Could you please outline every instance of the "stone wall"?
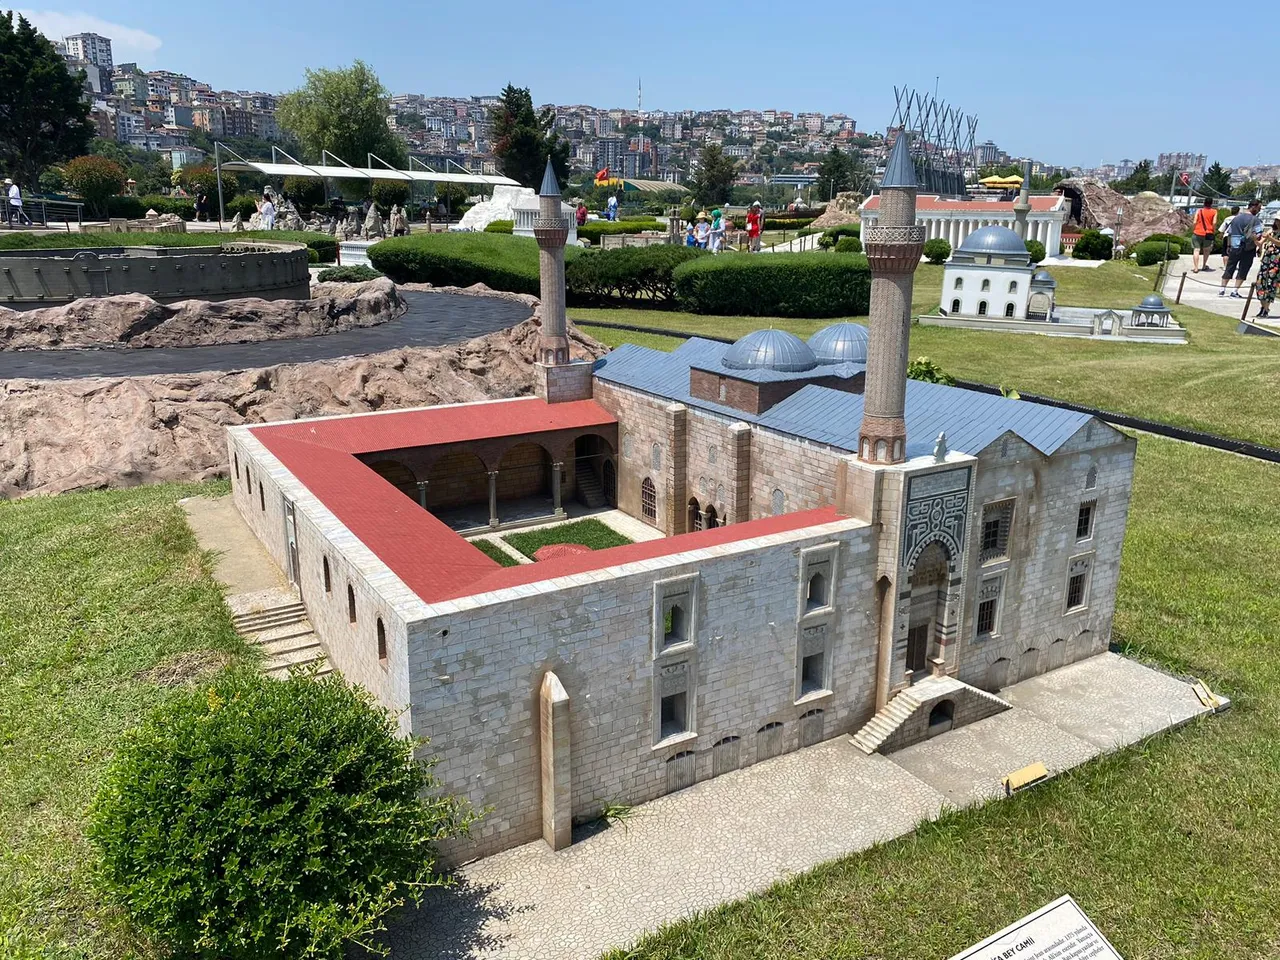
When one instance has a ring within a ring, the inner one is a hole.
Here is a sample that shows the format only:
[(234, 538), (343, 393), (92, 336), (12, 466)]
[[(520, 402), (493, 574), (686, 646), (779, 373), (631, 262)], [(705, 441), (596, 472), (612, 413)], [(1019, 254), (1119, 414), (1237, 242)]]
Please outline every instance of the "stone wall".
[[(431, 738), (440, 781), (490, 812), (473, 830), (473, 841), (450, 849), (452, 858), (485, 855), (541, 836), (537, 695), (546, 670), (555, 671), (569, 696), (573, 814), (589, 820), (608, 802), (641, 803), (687, 782), (859, 728), (873, 711), (876, 639), (869, 528), (856, 520), (843, 521), (790, 534), (715, 548), (590, 575), (591, 580), (524, 597), (512, 591), (454, 603), (459, 609), (410, 624), (409, 643), (413, 733)], [(679, 658), (690, 663), (692, 734), (660, 742), (654, 727), (656, 673), (673, 655), (655, 652), (655, 585), (683, 577), (695, 578), (692, 642), (681, 646)], [(817, 625), (829, 635), (830, 692), (798, 696), (797, 661), (801, 629)], [(806, 615), (800, 600), (802, 549), (835, 544), (830, 610)]]

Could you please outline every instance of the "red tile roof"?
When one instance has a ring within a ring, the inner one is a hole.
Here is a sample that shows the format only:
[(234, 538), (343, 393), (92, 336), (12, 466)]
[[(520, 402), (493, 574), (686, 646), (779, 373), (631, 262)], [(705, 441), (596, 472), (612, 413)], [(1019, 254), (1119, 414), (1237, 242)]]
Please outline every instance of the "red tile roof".
[[(1013, 214), (1013, 201), (996, 201), (974, 200), (963, 201), (945, 200), (936, 195), (919, 195), (916, 204), (917, 212), (926, 211), (953, 211), (971, 213), (976, 216), (1004, 213)], [(1029, 198), (1032, 211), (1047, 212), (1055, 209), (1062, 200), (1061, 196), (1033, 196)], [(881, 196), (875, 195), (864, 204), (863, 210), (878, 210)]]
[(358, 460), (352, 454), (616, 423), (615, 419), (591, 400), (551, 405), (535, 398), (507, 402), (476, 404), (251, 427), (251, 433), (363, 543), (425, 602), (438, 602), (808, 527), (841, 519), (833, 508), (777, 516), (689, 534), (503, 568)]

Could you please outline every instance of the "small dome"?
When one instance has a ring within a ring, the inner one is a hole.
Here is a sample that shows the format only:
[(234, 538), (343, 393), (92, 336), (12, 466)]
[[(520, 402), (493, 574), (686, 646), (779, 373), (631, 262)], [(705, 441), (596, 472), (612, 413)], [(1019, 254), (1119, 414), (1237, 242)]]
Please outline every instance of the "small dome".
[(1052, 276), (1047, 270), (1041, 269), (1032, 277), (1032, 282), (1037, 283), (1056, 284), (1056, 282)]
[(1159, 295), (1153, 293), (1145, 297), (1140, 306), (1145, 309), (1165, 309), (1165, 303)]
[(957, 252), (975, 254), (1028, 255), (1026, 245), (1016, 232), (1006, 227), (995, 225), (991, 225), (981, 228), (968, 235), (960, 245)]
[(802, 372), (813, 368), (818, 364), (813, 352), (800, 338), (786, 331), (769, 329), (755, 331), (741, 338), (728, 348), (723, 357), (724, 366), (734, 370), (763, 369), (784, 372)]
[(869, 334), (866, 327), (852, 322), (841, 322), (826, 327), (814, 334), (807, 342), (818, 363), (867, 363)]

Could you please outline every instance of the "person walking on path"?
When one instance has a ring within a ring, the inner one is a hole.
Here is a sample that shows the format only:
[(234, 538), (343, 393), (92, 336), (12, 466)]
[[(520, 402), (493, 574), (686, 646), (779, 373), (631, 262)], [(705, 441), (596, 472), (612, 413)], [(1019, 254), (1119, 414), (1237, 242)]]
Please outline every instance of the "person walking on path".
[(1261, 308), (1256, 318), (1269, 318), (1271, 305), (1275, 298), (1280, 284), (1280, 216), (1273, 221), (1270, 231), (1258, 243), (1260, 262), (1256, 285), (1256, 295)]
[(1226, 295), (1228, 281), (1235, 275), (1235, 287), (1229, 296), (1240, 299), (1239, 289), (1251, 266), (1257, 250), (1257, 238), (1262, 234), (1262, 223), (1258, 216), (1262, 201), (1256, 199), (1250, 202), (1246, 211), (1233, 217), (1224, 236), (1227, 261), (1223, 276), (1219, 297)]
[(588, 216), (588, 210), (585, 201), (579, 199), (575, 214), (576, 224), (579, 228), (586, 224)]
[(761, 246), (761, 236), (763, 228), (763, 217), (760, 201), (754, 201), (747, 215), (747, 231), (749, 243), (749, 252), (759, 254)]
[(8, 223), (11, 228), (16, 225), (21, 226), (24, 219), (28, 226), (32, 225), (31, 218), (24, 213), (22, 195), (19, 187), (12, 179), (6, 178), (4, 182), (7, 189), (8, 199), (8, 209), (7, 213)]
[(261, 228), (265, 230), (270, 230), (274, 228), (274, 223), (276, 210), (270, 193), (265, 192), (257, 207), (261, 221)]
[[(1214, 248), (1216, 237), (1216, 211), (1212, 197), (1205, 196), (1202, 207), (1197, 213), (1194, 221), (1193, 234), (1192, 272), (1201, 272), (1210, 270), (1208, 263), (1209, 257)], [(1203, 255), (1203, 264), (1200, 263)]]

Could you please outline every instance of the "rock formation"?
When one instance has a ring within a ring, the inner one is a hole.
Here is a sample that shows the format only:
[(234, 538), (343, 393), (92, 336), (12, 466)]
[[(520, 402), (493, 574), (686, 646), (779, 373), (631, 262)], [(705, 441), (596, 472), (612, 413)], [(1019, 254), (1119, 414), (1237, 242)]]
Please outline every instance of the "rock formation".
[(1079, 226), (1084, 229), (1116, 228), (1117, 210), (1122, 210), (1119, 243), (1129, 247), (1155, 233), (1187, 233), (1192, 223), (1186, 214), (1172, 208), (1165, 199), (1154, 193), (1147, 191), (1138, 194), (1131, 200), (1094, 178), (1082, 177), (1063, 180), (1056, 186), (1073, 199), (1073, 210), (1077, 197), (1079, 204)]
[(300, 338), (382, 323), (401, 314), (405, 306), (392, 281), (382, 278), (360, 284), (316, 284), (309, 300), (243, 298), (215, 302), (191, 300), (162, 304), (142, 294), (80, 299), (61, 306), (24, 311), (0, 310), (0, 350), (102, 347), (129, 348), (185, 346)]
[[(529, 394), (533, 384), (533, 362), (540, 328), (531, 320), (505, 331), (447, 348), (409, 348), (356, 358), (278, 366), (240, 372), (63, 381), (8, 380), (0, 382), (0, 496), (136, 485), (147, 482), (201, 479), (228, 475), (224, 427), (239, 424)], [(595, 358), (607, 348), (569, 328), (574, 357)]]
[(230, 227), (231, 232), (243, 232), (245, 229), (241, 213), (237, 210), (231, 222)]
[(823, 214), (816, 219), (811, 226), (817, 229), (823, 229), (846, 224), (860, 223), (860, 214), (859, 209), (865, 198), (860, 192), (839, 192), (827, 206)]
[(371, 203), (365, 218), (363, 226), (363, 235), (365, 239), (380, 239), (386, 236), (385, 226), (381, 216), (375, 205)]
[(390, 212), (389, 222), (390, 232), (393, 237), (398, 236), (404, 236), (409, 234), (410, 230), (407, 217), (404, 211), (397, 205), (393, 205)]

